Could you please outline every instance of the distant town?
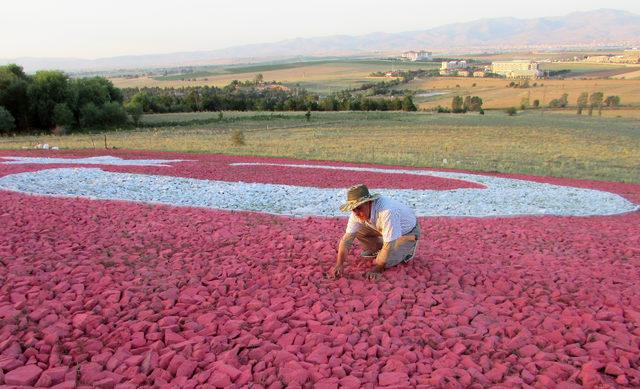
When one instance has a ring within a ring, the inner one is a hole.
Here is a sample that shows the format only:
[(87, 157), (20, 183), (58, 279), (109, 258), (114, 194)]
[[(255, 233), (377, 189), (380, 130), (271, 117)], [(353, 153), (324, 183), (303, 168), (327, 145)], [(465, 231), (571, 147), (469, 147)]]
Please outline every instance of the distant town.
[[(452, 61), (442, 61), (439, 73), (442, 76), (473, 77), (486, 77), (492, 75), (512, 79), (536, 79), (544, 77), (545, 73), (539, 69), (539, 64), (544, 61), (522, 60), (494, 61), (489, 64), (472, 64), (464, 60), (454, 60)], [(576, 62), (597, 63), (628, 64), (640, 64), (640, 49), (634, 48), (624, 50), (622, 55), (604, 55), (577, 57), (573, 57), (572, 61)], [(401, 54), (401, 59), (411, 61), (434, 61), (433, 53), (428, 51), (420, 50), (422, 51), (408, 51)], [(392, 77), (393, 73), (388, 73), (387, 76)], [(543, 62), (552, 62), (549, 60)]]

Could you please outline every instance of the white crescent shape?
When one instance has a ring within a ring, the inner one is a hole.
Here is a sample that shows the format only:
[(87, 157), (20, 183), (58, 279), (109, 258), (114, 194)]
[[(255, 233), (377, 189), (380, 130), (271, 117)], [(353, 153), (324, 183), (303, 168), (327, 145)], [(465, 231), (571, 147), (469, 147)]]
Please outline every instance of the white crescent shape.
[[(229, 182), (166, 176), (109, 172), (96, 168), (58, 168), (8, 175), (0, 178), (0, 189), (37, 195), (114, 200), (243, 211), (253, 211), (292, 216), (347, 216), (337, 209), (346, 197), (344, 189), (322, 188), (260, 183)], [(372, 189), (372, 191), (392, 197), (412, 207), (419, 216), (486, 217), (529, 215), (560, 215), (575, 216), (612, 215), (638, 210), (638, 206), (618, 195), (603, 191), (540, 183), (522, 180), (463, 173), (310, 165), (270, 164), (295, 168), (334, 169), (356, 171), (366, 171), (393, 174), (426, 175), (471, 181), (484, 185), (485, 189), (424, 190), (402, 189)], [(251, 166), (256, 164), (235, 164)]]

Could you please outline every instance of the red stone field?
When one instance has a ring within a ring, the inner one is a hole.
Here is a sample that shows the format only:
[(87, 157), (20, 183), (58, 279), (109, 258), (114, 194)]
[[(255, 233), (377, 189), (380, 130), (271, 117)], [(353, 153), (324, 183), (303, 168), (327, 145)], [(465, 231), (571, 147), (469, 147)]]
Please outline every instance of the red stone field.
[[(370, 265), (355, 246), (342, 279), (334, 280), (325, 276), (335, 261), (336, 244), (346, 225), (346, 217), (288, 217), (255, 212), (244, 212), (115, 201), (37, 196), (2, 190), (0, 194), (0, 385), (70, 388), (205, 387), (311, 387), (318, 388), (427, 387), (460, 388), (513, 387), (557, 388), (640, 387), (640, 211), (605, 216), (519, 216), (495, 218), (420, 217), (422, 236), (415, 260), (386, 271), (380, 281), (366, 281), (362, 274)], [(375, 188), (451, 189), (480, 187), (473, 183), (442, 178), (333, 170), (229, 166), (235, 162), (295, 163), (299, 161), (247, 157), (119, 151), (101, 153), (127, 159), (185, 159), (169, 167), (99, 166), (103, 170), (215, 180), (286, 184), (340, 189), (362, 181)], [(508, 176), (536, 181), (612, 192), (640, 205), (640, 185), (549, 178)], [(2, 152), (0, 156), (27, 156), (75, 158), (97, 156), (96, 152)], [(9, 165), (0, 163), (0, 176), (66, 165)]]

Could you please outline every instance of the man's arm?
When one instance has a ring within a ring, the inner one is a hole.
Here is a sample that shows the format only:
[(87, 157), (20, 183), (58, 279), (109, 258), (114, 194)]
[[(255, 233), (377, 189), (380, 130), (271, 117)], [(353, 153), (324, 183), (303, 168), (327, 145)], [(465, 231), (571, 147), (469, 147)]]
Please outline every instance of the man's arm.
[(338, 246), (338, 250), (335, 267), (332, 270), (332, 275), (337, 278), (341, 276), (345, 260), (349, 252), (353, 242), (355, 238), (355, 234), (345, 233), (341, 239)]
[(365, 273), (365, 278), (370, 279), (378, 279), (385, 268), (386, 263), (389, 255), (390, 249), (395, 242), (385, 242), (379, 252), (374, 261), (374, 265), (373, 269)]

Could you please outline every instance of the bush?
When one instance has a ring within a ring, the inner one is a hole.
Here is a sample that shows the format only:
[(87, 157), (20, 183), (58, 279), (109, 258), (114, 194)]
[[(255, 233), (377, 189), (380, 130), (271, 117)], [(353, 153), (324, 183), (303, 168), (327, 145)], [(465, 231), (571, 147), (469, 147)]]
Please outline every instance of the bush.
[(505, 111), (509, 116), (513, 116), (516, 115), (517, 111), (516, 107), (510, 107), (505, 110)]
[(243, 131), (238, 129), (233, 132), (232, 135), (231, 140), (232, 138), (232, 144), (235, 146), (242, 146), (246, 144), (245, 136)]
[(12, 131), (16, 128), (15, 124), (15, 120), (14, 118), (8, 110), (1, 106), (0, 107), (0, 132), (7, 132)]
[(415, 111), (417, 111), (417, 108), (413, 102), (411, 96), (405, 96), (402, 102), (402, 110), (406, 112)]

